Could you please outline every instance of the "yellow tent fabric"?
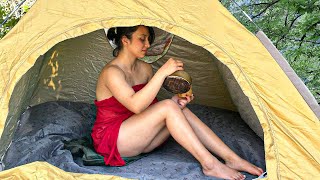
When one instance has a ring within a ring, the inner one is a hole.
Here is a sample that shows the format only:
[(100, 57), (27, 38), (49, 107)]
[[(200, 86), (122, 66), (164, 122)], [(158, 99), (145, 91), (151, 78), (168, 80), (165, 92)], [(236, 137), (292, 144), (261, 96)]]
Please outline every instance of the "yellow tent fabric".
[[(81, 0), (71, 0), (67, 1), (59, 0), (54, 1), (38, 0), (28, 13), (21, 20), (0, 42), (0, 68), (1, 72), (0, 83), (0, 134), (13, 127), (5, 127), (6, 122), (16, 120), (17, 116), (8, 118), (10, 98), (17, 83), (34, 64), (38, 58), (59, 42), (89, 33), (99, 29), (108, 28), (115, 26), (128, 26), (142, 24), (156, 27), (181, 37), (194, 44), (203, 47), (229, 68), (244, 93), (248, 98), (259, 120), (264, 132), (265, 155), (268, 174), (268, 179), (315, 179), (320, 178), (320, 127), (319, 120), (272, 57), (256, 37), (243, 26), (217, 1), (207, 0), (196, 2), (186, 0), (166, 1), (131, 0), (121, 1), (109, 0), (111, 1), (97, 0), (92, 2)], [(70, 173), (59, 171), (56, 177), (62, 176), (79, 178)], [(24, 109), (28, 104), (18, 101), (15, 106)], [(58, 171), (47, 165), (43, 165), (47, 172)], [(27, 165), (27, 167), (33, 168), (46, 163), (40, 162), (39, 163)], [(0, 177), (5, 177), (7, 171), (0, 172)], [(95, 179), (95, 175), (87, 175), (91, 177)]]
[(31, 180), (36, 179), (47, 179), (66, 180), (64, 179), (73, 180), (86, 180), (90, 179), (101, 180), (123, 180), (126, 178), (122, 178), (117, 176), (105, 175), (91, 174), (71, 173), (67, 173), (64, 171), (60, 169), (45, 162), (34, 162), (4, 171), (0, 173), (0, 179), (4, 180), (21, 179), (27, 179)]

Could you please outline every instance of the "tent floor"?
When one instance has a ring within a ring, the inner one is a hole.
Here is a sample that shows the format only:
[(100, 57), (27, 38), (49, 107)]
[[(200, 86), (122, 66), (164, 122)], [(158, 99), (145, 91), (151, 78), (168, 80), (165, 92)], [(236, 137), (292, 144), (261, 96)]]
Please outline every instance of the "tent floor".
[[(89, 134), (95, 118), (95, 109), (94, 105), (82, 103), (68, 102), (47, 102), (28, 109), (21, 115), (19, 125), (15, 133), (13, 141), (4, 158), (5, 169), (9, 169), (17, 166), (36, 161), (46, 161), (53, 165), (66, 171), (82, 173), (111, 174), (128, 178), (151, 179), (213, 179), (205, 176), (202, 172), (200, 165), (190, 154), (171, 138), (161, 147), (142, 158), (124, 167), (92, 166), (84, 166), (81, 157), (73, 156), (69, 150), (64, 149), (63, 140), (68, 141), (72, 139), (77, 139)], [(264, 146), (263, 142), (244, 122), (238, 113), (221, 109), (192, 104), (187, 106), (214, 131), (226, 144), (240, 156), (265, 170)], [(248, 180), (256, 177), (245, 173)]]

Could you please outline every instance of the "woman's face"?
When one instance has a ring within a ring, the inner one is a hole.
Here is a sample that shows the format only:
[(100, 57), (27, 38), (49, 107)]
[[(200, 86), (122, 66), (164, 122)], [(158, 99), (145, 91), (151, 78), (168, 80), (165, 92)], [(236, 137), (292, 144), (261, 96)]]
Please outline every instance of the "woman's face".
[(148, 39), (150, 34), (148, 28), (144, 26), (139, 26), (137, 30), (132, 34), (132, 38), (129, 41), (127, 45), (128, 50), (137, 58), (143, 58), (145, 55), (147, 51), (147, 50), (150, 46), (149, 40)]

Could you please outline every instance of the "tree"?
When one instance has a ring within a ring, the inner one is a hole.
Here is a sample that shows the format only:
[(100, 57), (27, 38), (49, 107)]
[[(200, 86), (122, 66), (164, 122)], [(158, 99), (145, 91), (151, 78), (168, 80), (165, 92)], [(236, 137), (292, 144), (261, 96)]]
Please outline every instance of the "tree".
[[(4, 26), (0, 26), (0, 39), (6, 35), (17, 23), (20, 19), (29, 9), (35, 2), (37, 0), (10, 0), (12, 1), (4, 0), (0, 0), (0, 23), (3, 23), (8, 16), (9, 16), (11, 12), (14, 12), (10, 17), (3, 25)], [(15, 7), (19, 8), (14, 11)], [(19, 6), (20, 4), (21, 2), (21, 6)]]
[[(313, 94), (320, 105), (320, 0), (239, 0), (235, 1), (231, 0), (220, 0), (225, 7), (231, 11), (238, 20), (254, 33), (258, 30), (257, 26), (261, 28), (272, 41), (275, 46), (277, 47), (287, 60), (291, 66)], [(242, 14), (241, 9), (243, 9), (251, 18), (254, 23), (250, 22), (247, 17)], [(242, 8), (240, 9), (237, 5), (238, 4)]]
[[(18, 21), (20, 19), (18, 19), (14, 17), (12, 18), (5, 23), (0, 29), (0, 38), (4, 37), (9, 31)], [(5, 9), (6, 9), (5, 7), (1, 6), (0, 7), (0, 18), (1, 24), (7, 16), (8, 14)]]

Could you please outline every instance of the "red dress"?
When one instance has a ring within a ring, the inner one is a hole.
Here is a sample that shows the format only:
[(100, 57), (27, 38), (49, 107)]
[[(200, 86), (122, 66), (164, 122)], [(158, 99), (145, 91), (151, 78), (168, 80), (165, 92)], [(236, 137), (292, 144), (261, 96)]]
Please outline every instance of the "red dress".
[[(120, 103), (117, 99), (113, 97), (99, 101), (95, 100), (95, 104), (97, 108), (96, 120), (93, 127), (91, 135), (93, 140), (94, 147), (97, 153), (104, 156), (104, 161), (106, 165), (115, 166), (125, 166), (125, 161), (121, 157), (118, 151), (117, 146), (117, 140), (121, 123), (127, 119), (134, 114), (134, 113), (129, 110)], [(146, 84), (140, 84), (132, 87), (134, 90), (136, 92), (142, 89)], [(156, 97), (151, 104), (151, 105), (157, 102)]]

